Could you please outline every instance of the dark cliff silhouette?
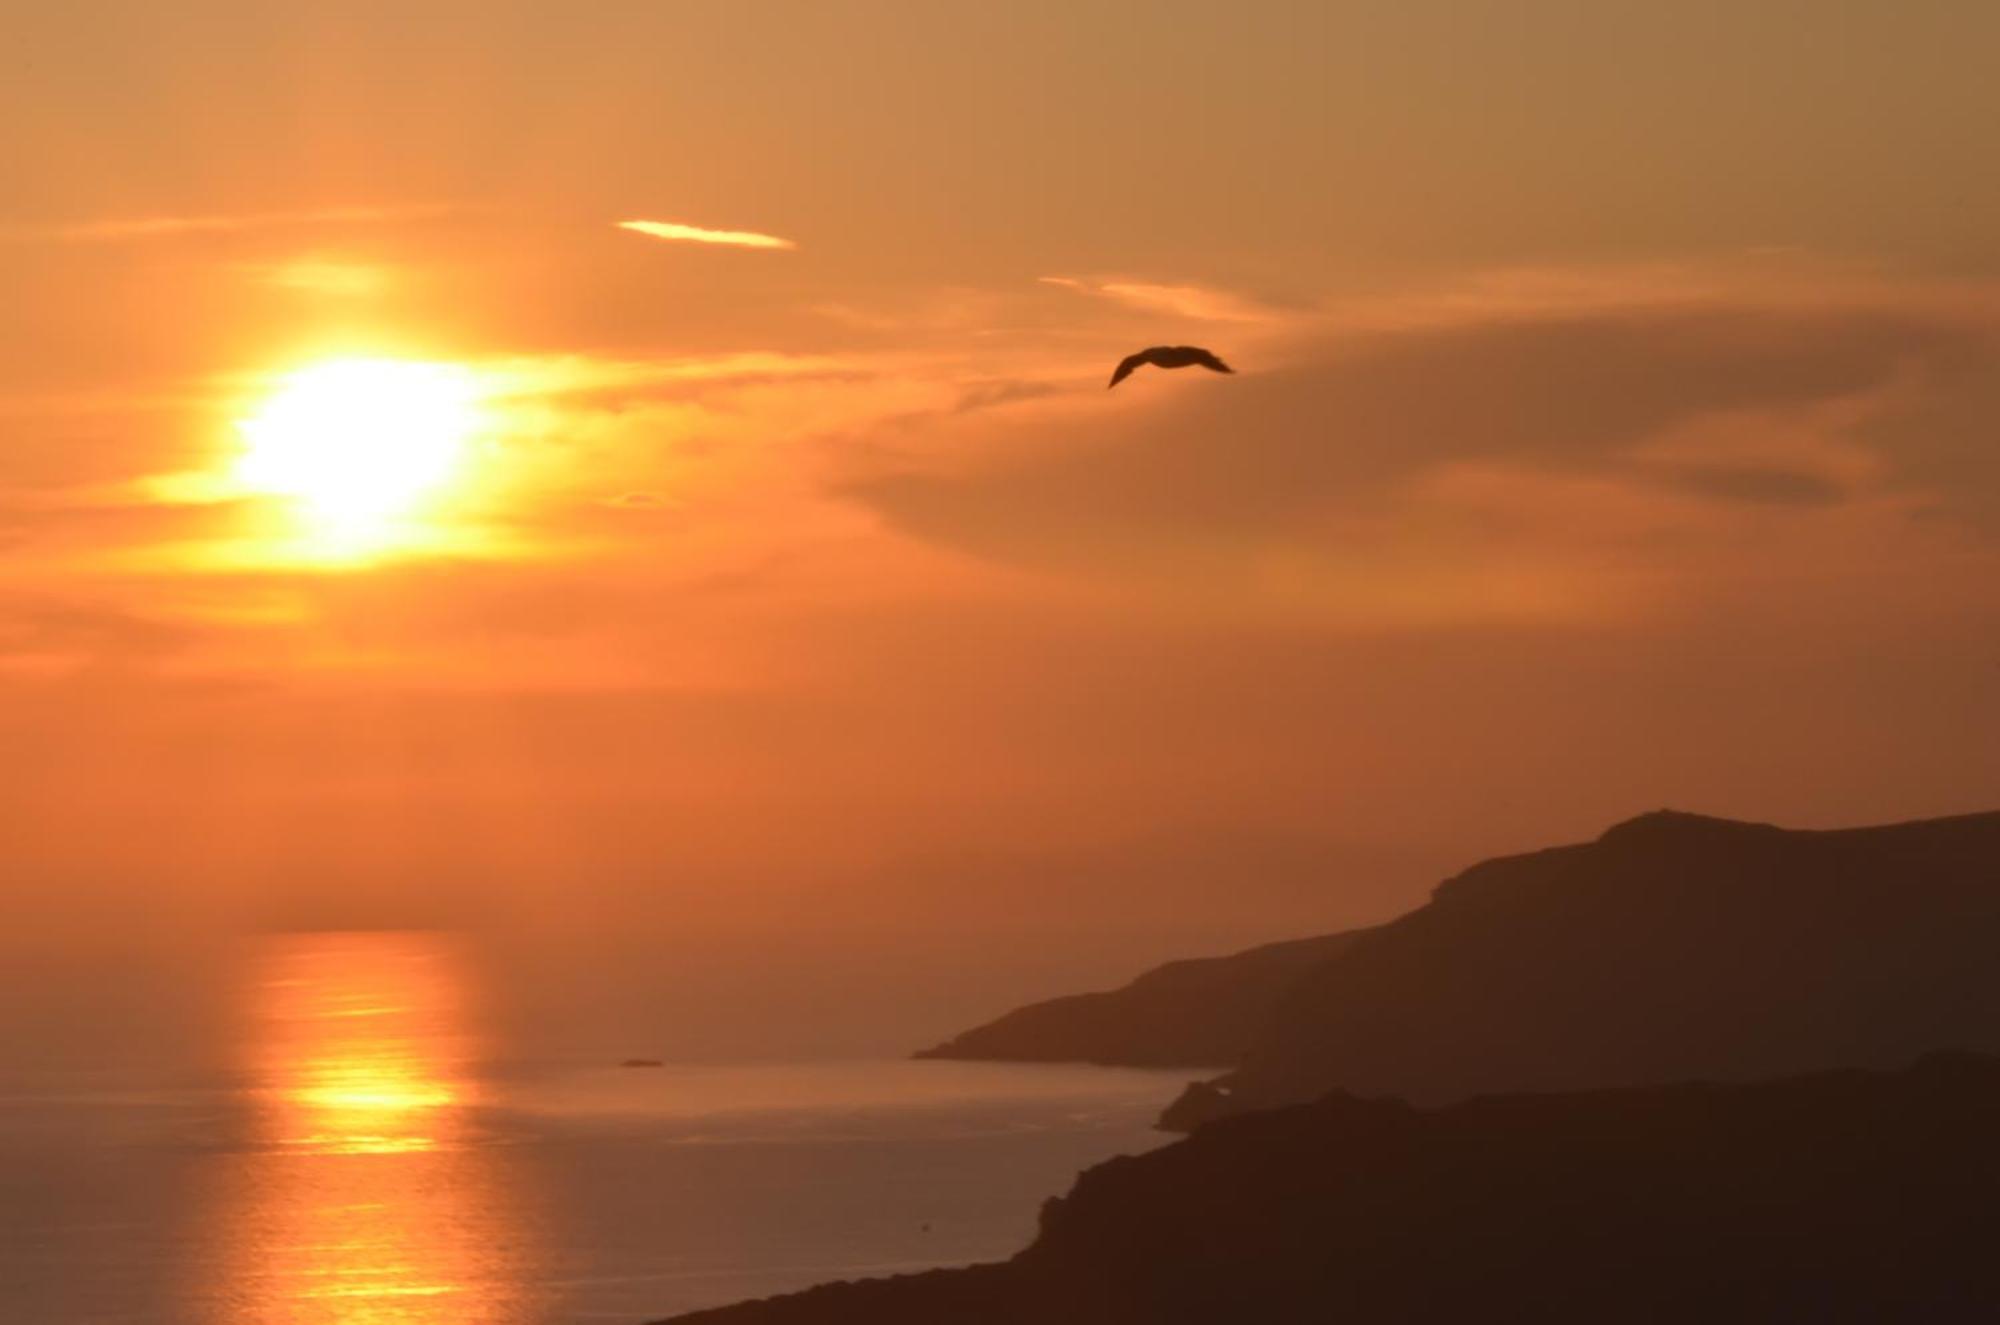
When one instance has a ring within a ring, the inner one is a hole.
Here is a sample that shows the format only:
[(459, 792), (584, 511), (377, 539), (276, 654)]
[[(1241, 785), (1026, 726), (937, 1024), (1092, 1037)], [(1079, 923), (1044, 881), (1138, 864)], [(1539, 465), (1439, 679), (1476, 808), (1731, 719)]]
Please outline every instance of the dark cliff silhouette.
[(1801, 831), (1661, 811), (1618, 825), (1593, 842), (1489, 861), (1445, 882), (1427, 905), (1360, 938), (1303, 976), (1277, 1008), (1240, 1068), (1213, 1084), (1192, 1087), (1164, 1121), (1181, 1129), (1227, 1113), (1311, 1100), (1333, 1089), (1435, 1102), (1500, 1091), (1567, 1089), (1698, 1079), (1745, 1079), (1827, 1068), (1895, 1065), (1932, 1049), (2000, 1050), (2000, 812), (1843, 831)]
[(1350, 932), (1266, 945), (1227, 956), (1177, 961), (1155, 968), (1117, 990), (1061, 997), (1023, 1007), (915, 1055), (919, 1058), (1065, 1062), (1144, 1067), (1226, 1067), (1238, 1064), (1279, 1003), (1308, 971), (1342, 951), (1365, 931)]
[(1048, 1203), (1036, 1243), (1007, 1263), (821, 1288), (678, 1318), (686, 1325), (1028, 1325), (1174, 1325), (1179, 1322), (1589, 1322), (1956, 1322), (2000, 1318), (2000, 1257), (1992, 1256), (1992, 1214), (2000, 1185), (2000, 1059), (1941, 1054), (1899, 1073), (1841, 1072), (1750, 1085), (1690, 1085), (1486, 1098), (1434, 1110), (1346, 1096), (1227, 1120), (1150, 1155), (1113, 1160), (1085, 1172), (1067, 1197)]

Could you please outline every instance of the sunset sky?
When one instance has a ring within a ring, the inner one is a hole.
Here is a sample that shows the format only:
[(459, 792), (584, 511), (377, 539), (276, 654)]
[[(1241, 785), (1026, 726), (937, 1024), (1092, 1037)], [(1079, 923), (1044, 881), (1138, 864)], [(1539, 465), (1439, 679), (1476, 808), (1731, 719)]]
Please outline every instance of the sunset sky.
[[(706, 3), (80, 1), (10, 9), (0, 83), (0, 818), (19, 915), (234, 911), (303, 889), (414, 891), (571, 919), (625, 913), (706, 933), (816, 926), (973, 933), (1053, 911), (1168, 954), (1383, 916), (1477, 856), (1581, 836), (1660, 804), (1814, 826), (2000, 806), (2000, 82), (2000, 8), (1957, 0), (1491, 4), (1418, 0)], [(1211, 345), (1239, 374), (1146, 371), (1106, 393), (1118, 357), (1158, 342)]]

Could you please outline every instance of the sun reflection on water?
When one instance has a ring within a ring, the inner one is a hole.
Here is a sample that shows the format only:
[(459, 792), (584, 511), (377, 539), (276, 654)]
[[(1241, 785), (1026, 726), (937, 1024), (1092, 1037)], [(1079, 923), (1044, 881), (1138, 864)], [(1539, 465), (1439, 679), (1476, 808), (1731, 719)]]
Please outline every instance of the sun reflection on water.
[(254, 1112), (253, 1142), (227, 1206), (227, 1270), (218, 1322), (242, 1325), (476, 1325), (522, 1319), (521, 1232), (497, 1166), (500, 1148), (483, 1144), (473, 1125), (477, 1052), (466, 972), (450, 940), (430, 933), (297, 934), (265, 941), (246, 986)]
[(259, 972), (257, 1078), (266, 1141), (279, 1147), (332, 1154), (378, 1154), (429, 1151), (454, 1142), (462, 1126), (474, 1047), (468, 1035), (462, 975), (442, 939), (428, 935), (367, 933), (288, 936), (267, 949)]

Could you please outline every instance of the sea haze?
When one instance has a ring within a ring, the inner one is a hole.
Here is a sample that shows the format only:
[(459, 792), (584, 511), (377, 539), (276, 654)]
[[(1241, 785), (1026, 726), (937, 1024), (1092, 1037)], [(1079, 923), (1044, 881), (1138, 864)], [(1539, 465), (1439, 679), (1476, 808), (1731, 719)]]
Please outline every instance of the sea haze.
[(1089, 1163), (1160, 1143), (1149, 1122), (1187, 1075), (1087, 1068), (878, 1061), (646, 1066), (522, 1059), (488, 1036), (475, 969), (449, 936), (426, 933), (333, 933), (265, 937), (236, 964), (224, 1072), (50, 1068), (0, 1084), (0, 1304), (7, 1319), (58, 1325), (128, 1321), (162, 1325), (459, 1325), (640, 1320), (842, 1277), (1003, 1258), (1029, 1241), (1039, 1206)]

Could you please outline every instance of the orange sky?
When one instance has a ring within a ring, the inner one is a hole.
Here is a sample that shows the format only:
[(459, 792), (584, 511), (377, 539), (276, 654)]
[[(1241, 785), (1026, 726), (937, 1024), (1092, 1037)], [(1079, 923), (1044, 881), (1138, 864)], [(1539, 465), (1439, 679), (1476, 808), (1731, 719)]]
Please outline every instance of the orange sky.
[[(381, 880), (596, 915), (629, 905), (676, 923), (783, 927), (799, 910), (879, 928), (997, 925), (1022, 905), (1076, 907), (1088, 921), (1247, 940), (1383, 914), (1447, 868), (1664, 805), (1818, 825), (1994, 807), (2000, 791), (2000, 178), (1989, 168), (2000, 10), (1954, 3), (1019, 3), (79, 3), (9, 18), (0, 199), (0, 727), (7, 883), (34, 911), (97, 893), (171, 906)], [(284, 498), (228, 487), (251, 419), (298, 369), (344, 355), (453, 364), (483, 392), (476, 444), (397, 536), (356, 556), (315, 561)], [(1221, 350), (1237, 378), (1145, 373), (1106, 395), (1109, 366), (1138, 345), (1191, 341)], [(1248, 885), (1226, 861), (1285, 861)]]

